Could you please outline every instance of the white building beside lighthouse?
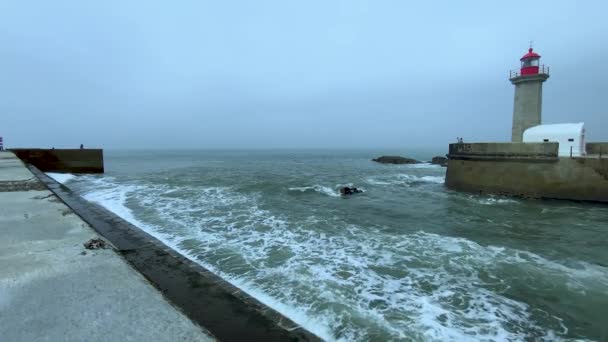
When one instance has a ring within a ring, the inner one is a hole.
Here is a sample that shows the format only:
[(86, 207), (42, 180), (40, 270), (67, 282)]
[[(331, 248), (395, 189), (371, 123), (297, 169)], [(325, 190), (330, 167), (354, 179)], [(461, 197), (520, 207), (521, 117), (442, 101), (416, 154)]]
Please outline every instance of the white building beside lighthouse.
[(556, 142), (559, 144), (558, 153), (559, 156), (570, 156), (577, 157), (585, 155), (585, 148), (586, 144), (585, 139), (585, 135), (584, 122), (576, 123), (552, 124), (534, 126), (525, 130), (523, 136), (523, 142)]

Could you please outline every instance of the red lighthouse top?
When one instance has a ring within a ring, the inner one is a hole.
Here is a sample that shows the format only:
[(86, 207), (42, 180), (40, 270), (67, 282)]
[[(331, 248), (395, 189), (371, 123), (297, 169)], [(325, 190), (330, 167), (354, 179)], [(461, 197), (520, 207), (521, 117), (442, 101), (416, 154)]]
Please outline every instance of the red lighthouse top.
[(532, 48), (529, 48), (528, 53), (523, 56), (520, 60), (521, 62), (521, 75), (531, 75), (539, 73), (539, 60), (541, 56), (534, 52)]
[(540, 59), (541, 56), (538, 54), (534, 52), (533, 53), (533, 48), (529, 48), (528, 53), (521, 57), (523, 58), (519, 59), (523, 61), (523, 60), (533, 58)]

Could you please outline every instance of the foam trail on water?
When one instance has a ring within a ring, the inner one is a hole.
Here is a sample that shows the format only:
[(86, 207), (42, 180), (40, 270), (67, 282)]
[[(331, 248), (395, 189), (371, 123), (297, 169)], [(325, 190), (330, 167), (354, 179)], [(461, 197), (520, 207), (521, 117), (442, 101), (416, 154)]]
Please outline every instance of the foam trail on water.
[(494, 197), (478, 198), (470, 197), (478, 203), (484, 205), (506, 204), (514, 204), (519, 203), (517, 200), (508, 198), (498, 198)]
[(339, 197), (340, 195), (337, 191), (329, 187), (320, 185), (312, 185), (314, 186), (300, 187), (292, 187), (288, 188), (288, 190), (293, 191), (298, 191), (302, 192), (313, 191), (326, 195), (334, 197)]
[(427, 163), (422, 163), (418, 164), (408, 164), (406, 167), (414, 169), (439, 169), (443, 166), (437, 164)]
[[(444, 236), (420, 231), (408, 234), (388, 235), (376, 229), (329, 219), (311, 217), (295, 222), (288, 217), (265, 210), (254, 195), (245, 195), (227, 187), (211, 187), (173, 186), (161, 184), (122, 186), (103, 179), (95, 179), (90, 188), (95, 190), (84, 195), (86, 199), (97, 202), (165, 243), (296, 322), (325, 340), (371, 340), (379, 331), (394, 340), (556, 340), (566, 331), (559, 317), (552, 318), (553, 329), (537, 324), (528, 305), (502, 294), (509, 288), (501, 277), (501, 268), (514, 269), (516, 274), (539, 274), (555, 283), (568, 285), (572, 291), (593, 291), (608, 287), (608, 272), (604, 268), (582, 263), (574, 269), (532, 253), (503, 247), (483, 246), (467, 239)], [(137, 219), (125, 204), (136, 202), (146, 208), (153, 208), (163, 226), (149, 225)], [(293, 191), (320, 191), (313, 186), (289, 189)], [(332, 233), (328, 226), (337, 228), (338, 233)], [(193, 195), (177, 196), (185, 192)]]
[(125, 206), (129, 194), (139, 192), (143, 190), (141, 186), (129, 185), (125, 186), (112, 183), (109, 179), (98, 178), (91, 181), (97, 190), (83, 194), (83, 198), (91, 202), (97, 203), (116, 214), (125, 220), (157, 238), (166, 245), (218, 275), (230, 283), (261, 302), (279, 312), (311, 332), (325, 340), (330, 341), (341, 340), (335, 338), (325, 321), (308, 315), (306, 310), (285, 303), (269, 295), (249, 281), (232, 276), (224, 272), (213, 265), (206, 263), (190, 250), (184, 248), (179, 244), (184, 240), (170, 234), (159, 232), (159, 228), (145, 223), (135, 218), (132, 211)]
[(433, 176), (427, 175), (423, 176), (419, 176), (408, 174), (397, 174), (395, 175), (391, 175), (372, 177), (366, 179), (366, 182), (376, 185), (403, 185), (408, 186), (413, 185), (417, 183), (425, 183), (442, 184), (446, 181), (444, 176)]
[(394, 183), (387, 181), (385, 181), (377, 180), (373, 178), (369, 178), (365, 181), (368, 183), (374, 185), (391, 185)]
[(441, 176), (423, 176), (418, 178), (423, 181), (432, 183), (443, 184), (445, 181), (445, 177)]

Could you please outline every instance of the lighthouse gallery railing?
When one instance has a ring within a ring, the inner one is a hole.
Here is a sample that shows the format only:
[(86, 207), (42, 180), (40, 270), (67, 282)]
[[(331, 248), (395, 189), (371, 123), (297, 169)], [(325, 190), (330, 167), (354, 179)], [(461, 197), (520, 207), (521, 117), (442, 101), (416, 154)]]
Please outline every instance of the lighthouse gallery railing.
[[(549, 75), (550, 70), (549, 66), (541, 65), (540, 64), (538, 74), (544, 74)], [(509, 74), (509, 78), (512, 78), (521, 76), (521, 74), (520, 70), (510, 70)]]

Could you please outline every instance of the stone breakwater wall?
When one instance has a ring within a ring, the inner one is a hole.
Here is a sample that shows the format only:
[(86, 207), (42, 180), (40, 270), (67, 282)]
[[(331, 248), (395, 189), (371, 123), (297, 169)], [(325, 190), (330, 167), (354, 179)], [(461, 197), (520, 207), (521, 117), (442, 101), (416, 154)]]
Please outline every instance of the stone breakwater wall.
[[(196, 324), (173, 305), (157, 289), (122, 258), (108, 242), (99, 239), (98, 234), (63, 203), (11, 152), (0, 152), (0, 328), (2, 341), (81, 341), (85, 340), (126, 341), (187, 341), (208, 342), (217, 340), (208, 331)], [(97, 249), (90, 241), (97, 241)]]
[(47, 172), (87, 173), (104, 173), (103, 149), (48, 149), (26, 148), (18, 148), (10, 150), (20, 159), (24, 162), (35, 166), (42, 171)]
[(134, 268), (153, 284), (168, 299), (191, 319), (207, 330), (220, 341), (319, 341), (321, 339), (281, 314), (260, 302), (193, 261), (173, 250), (154, 237), (116, 215), (103, 207), (87, 201), (75, 194), (68, 188), (56, 182), (34, 166), (28, 165), (30, 171), (64, 203), (115, 247), (116, 251)]
[(593, 143), (587, 143), (586, 146), (586, 153), (590, 155), (602, 155), (607, 157), (608, 160), (608, 142), (595, 142)]
[(451, 144), (445, 185), (450, 189), (481, 194), (494, 194), (538, 198), (562, 199), (604, 202), (608, 202), (608, 158), (604, 159), (585, 157), (558, 157), (558, 143), (475, 143), (473, 144)]

